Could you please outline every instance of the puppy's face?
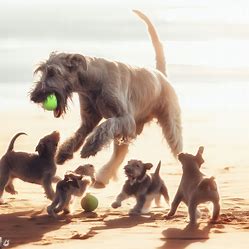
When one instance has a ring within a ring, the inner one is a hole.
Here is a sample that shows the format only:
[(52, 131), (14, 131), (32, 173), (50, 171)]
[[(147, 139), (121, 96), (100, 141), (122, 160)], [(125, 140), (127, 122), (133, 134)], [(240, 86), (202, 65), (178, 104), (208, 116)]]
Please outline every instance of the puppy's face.
[(92, 178), (92, 180), (95, 179), (95, 169), (93, 165), (91, 164), (84, 164), (86, 165), (82, 165), (77, 168), (74, 172), (77, 174), (84, 176), (88, 176)]
[(142, 178), (146, 173), (147, 170), (151, 169), (153, 165), (150, 163), (143, 163), (142, 161), (136, 160), (130, 160), (126, 166), (124, 167), (125, 173), (129, 180), (131, 184), (134, 184), (137, 180), (142, 179)]
[(54, 155), (56, 151), (60, 139), (60, 135), (59, 132), (55, 131), (50, 134), (42, 138), (39, 142), (36, 148), (36, 150), (39, 154), (41, 156), (46, 155), (44, 154), (50, 155)]
[(178, 156), (178, 158), (181, 163), (184, 170), (188, 170), (195, 169), (195, 168), (199, 169), (204, 162), (204, 160), (202, 156), (204, 149), (204, 147), (199, 147), (197, 154), (195, 156), (191, 154), (185, 153), (180, 153)]

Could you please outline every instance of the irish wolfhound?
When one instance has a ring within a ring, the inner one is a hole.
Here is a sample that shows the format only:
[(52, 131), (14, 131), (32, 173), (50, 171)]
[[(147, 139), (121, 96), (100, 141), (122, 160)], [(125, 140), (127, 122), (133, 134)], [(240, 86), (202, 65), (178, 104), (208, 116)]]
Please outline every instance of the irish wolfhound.
[[(60, 146), (57, 158), (57, 163), (62, 164), (67, 160), (73, 158), (73, 153), (79, 149), (84, 144), (80, 154), (82, 158), (93, 156), (105, 146), (114, 140), (114, 149), (113, 154), (109, 162), (102, 167), (97, 174), (96, 180), (101, 185), (107, 184), (111, 178), (115, 177), (118, 167), (122, 162), (127, 154), (129, 141), (136, 138), (142, 131), (145, 124), (155, 118), (161, 126), (165, 137), (171, 149), (172, 153), (176, 156), (182, 149), (182, 139), (180, 109), (175, 91), (166, 78), (166, 69), (163, 48), (155, 29), (149, 19), (142, 13), (138, 11), (133, 11), (147, 24), (148, 28), (156, 54), (156, 69), (132, 66), (119, 62), (77, 54), (61, 53), (52, 53), (47, 61), (39, 66), (35, 72), (40, 72), (41, 76), (39, 80), (31, 91), (31, 100), (36, 103), (42, 103), (49, 93), (54, 93), (58, 101), (58, 106), (54, 112), (54, 116), (58, 118), (67, 110), (67, 100), (71, 97), (73, 92), (78, 93), (80, 104), (81, 125), (73, 135)], [(103, 118), (104, 122), (100, 123)]]

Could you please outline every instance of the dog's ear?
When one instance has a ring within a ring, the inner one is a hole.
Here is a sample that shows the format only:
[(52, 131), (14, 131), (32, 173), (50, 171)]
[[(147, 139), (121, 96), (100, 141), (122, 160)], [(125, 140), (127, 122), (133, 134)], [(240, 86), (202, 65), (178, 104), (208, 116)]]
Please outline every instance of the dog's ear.
[(199, 166), (199, 167), (205, 162), (202, 156), (202, 155), (204, 151), (204, 147), (202, 146), (200, 146), (196, 155), (195, 158), (196, 161)]
[(40, 157), (41, 156), (44, 154), (46, 148), (44, 147), (46, 147), (43, 142), (40, 141), (38, 145), (36, 147), (35, 151), (37, 151)]
[(79, 54), (69, 54), (71, 55), (67, 55), (65, 59), (65, 64), (69, 71), (75, 71), (80, 67), (82, 67), (86, 72), (87, 68), (87, 62), (84, 56)]
[(146, 170), (149, 170), (154, 166), (150, 163), (144, 163), (143, 165)]

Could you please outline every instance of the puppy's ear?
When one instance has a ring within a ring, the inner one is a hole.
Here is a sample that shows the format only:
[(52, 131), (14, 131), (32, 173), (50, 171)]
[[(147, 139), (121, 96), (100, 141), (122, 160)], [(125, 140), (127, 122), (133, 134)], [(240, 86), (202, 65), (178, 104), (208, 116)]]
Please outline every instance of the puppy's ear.
[(143, 165), (146, 170), (149, 170), (154, 166), (150, 163), (144, 163)]
[(202, 146), (200, 146), (196, 155), (195, 158), (196, 161), (199, 166), (199, 167), (205, 162), (202, 156), (202, 155), (204, 151), (204, 147)]
[(45, 146), (43, 142), (39, 142), (39, 143), (36, 148), (36, 149), (34, 150), (38, 152), (39, 156), (42, 156), (44, 154), (45, 150)]
[(87, 69), (87, 62), (84, 56), (79, 54), (72, 54), (68, 55), (65, 59), (65, 64), (69, 71), (75, 71), (81, 67), (86, 71)]

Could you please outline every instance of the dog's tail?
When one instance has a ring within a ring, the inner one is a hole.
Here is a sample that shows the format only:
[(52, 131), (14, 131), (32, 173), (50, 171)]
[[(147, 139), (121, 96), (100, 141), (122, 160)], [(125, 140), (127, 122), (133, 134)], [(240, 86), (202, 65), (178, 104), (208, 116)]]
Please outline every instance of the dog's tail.
[(21, 133), (18, 133), (14, 136), (10, 142), (9, 146), (7, 150), (7, 153), (13, 150), (15, 141), (20, 135), (27, 135), (27, 134), (23, 132), (19, 132)]
[(154, 173), (154, 176), (159, 176), (159, 174), (161, 166), (161, 160), (160, 160)]
[(154, 26), (151, 22), (149, 18), (141, 12), (137, 10), (133, 10), (133, 12), (139, 16), (146, 24), (148, 28), (148, 32), (149, 32), (156, 55), (156, 68), (166, 76), (167, 76), (166, 69), (166, 64), (165, 59), (163, 46), (160, 40), (156, 30)]

